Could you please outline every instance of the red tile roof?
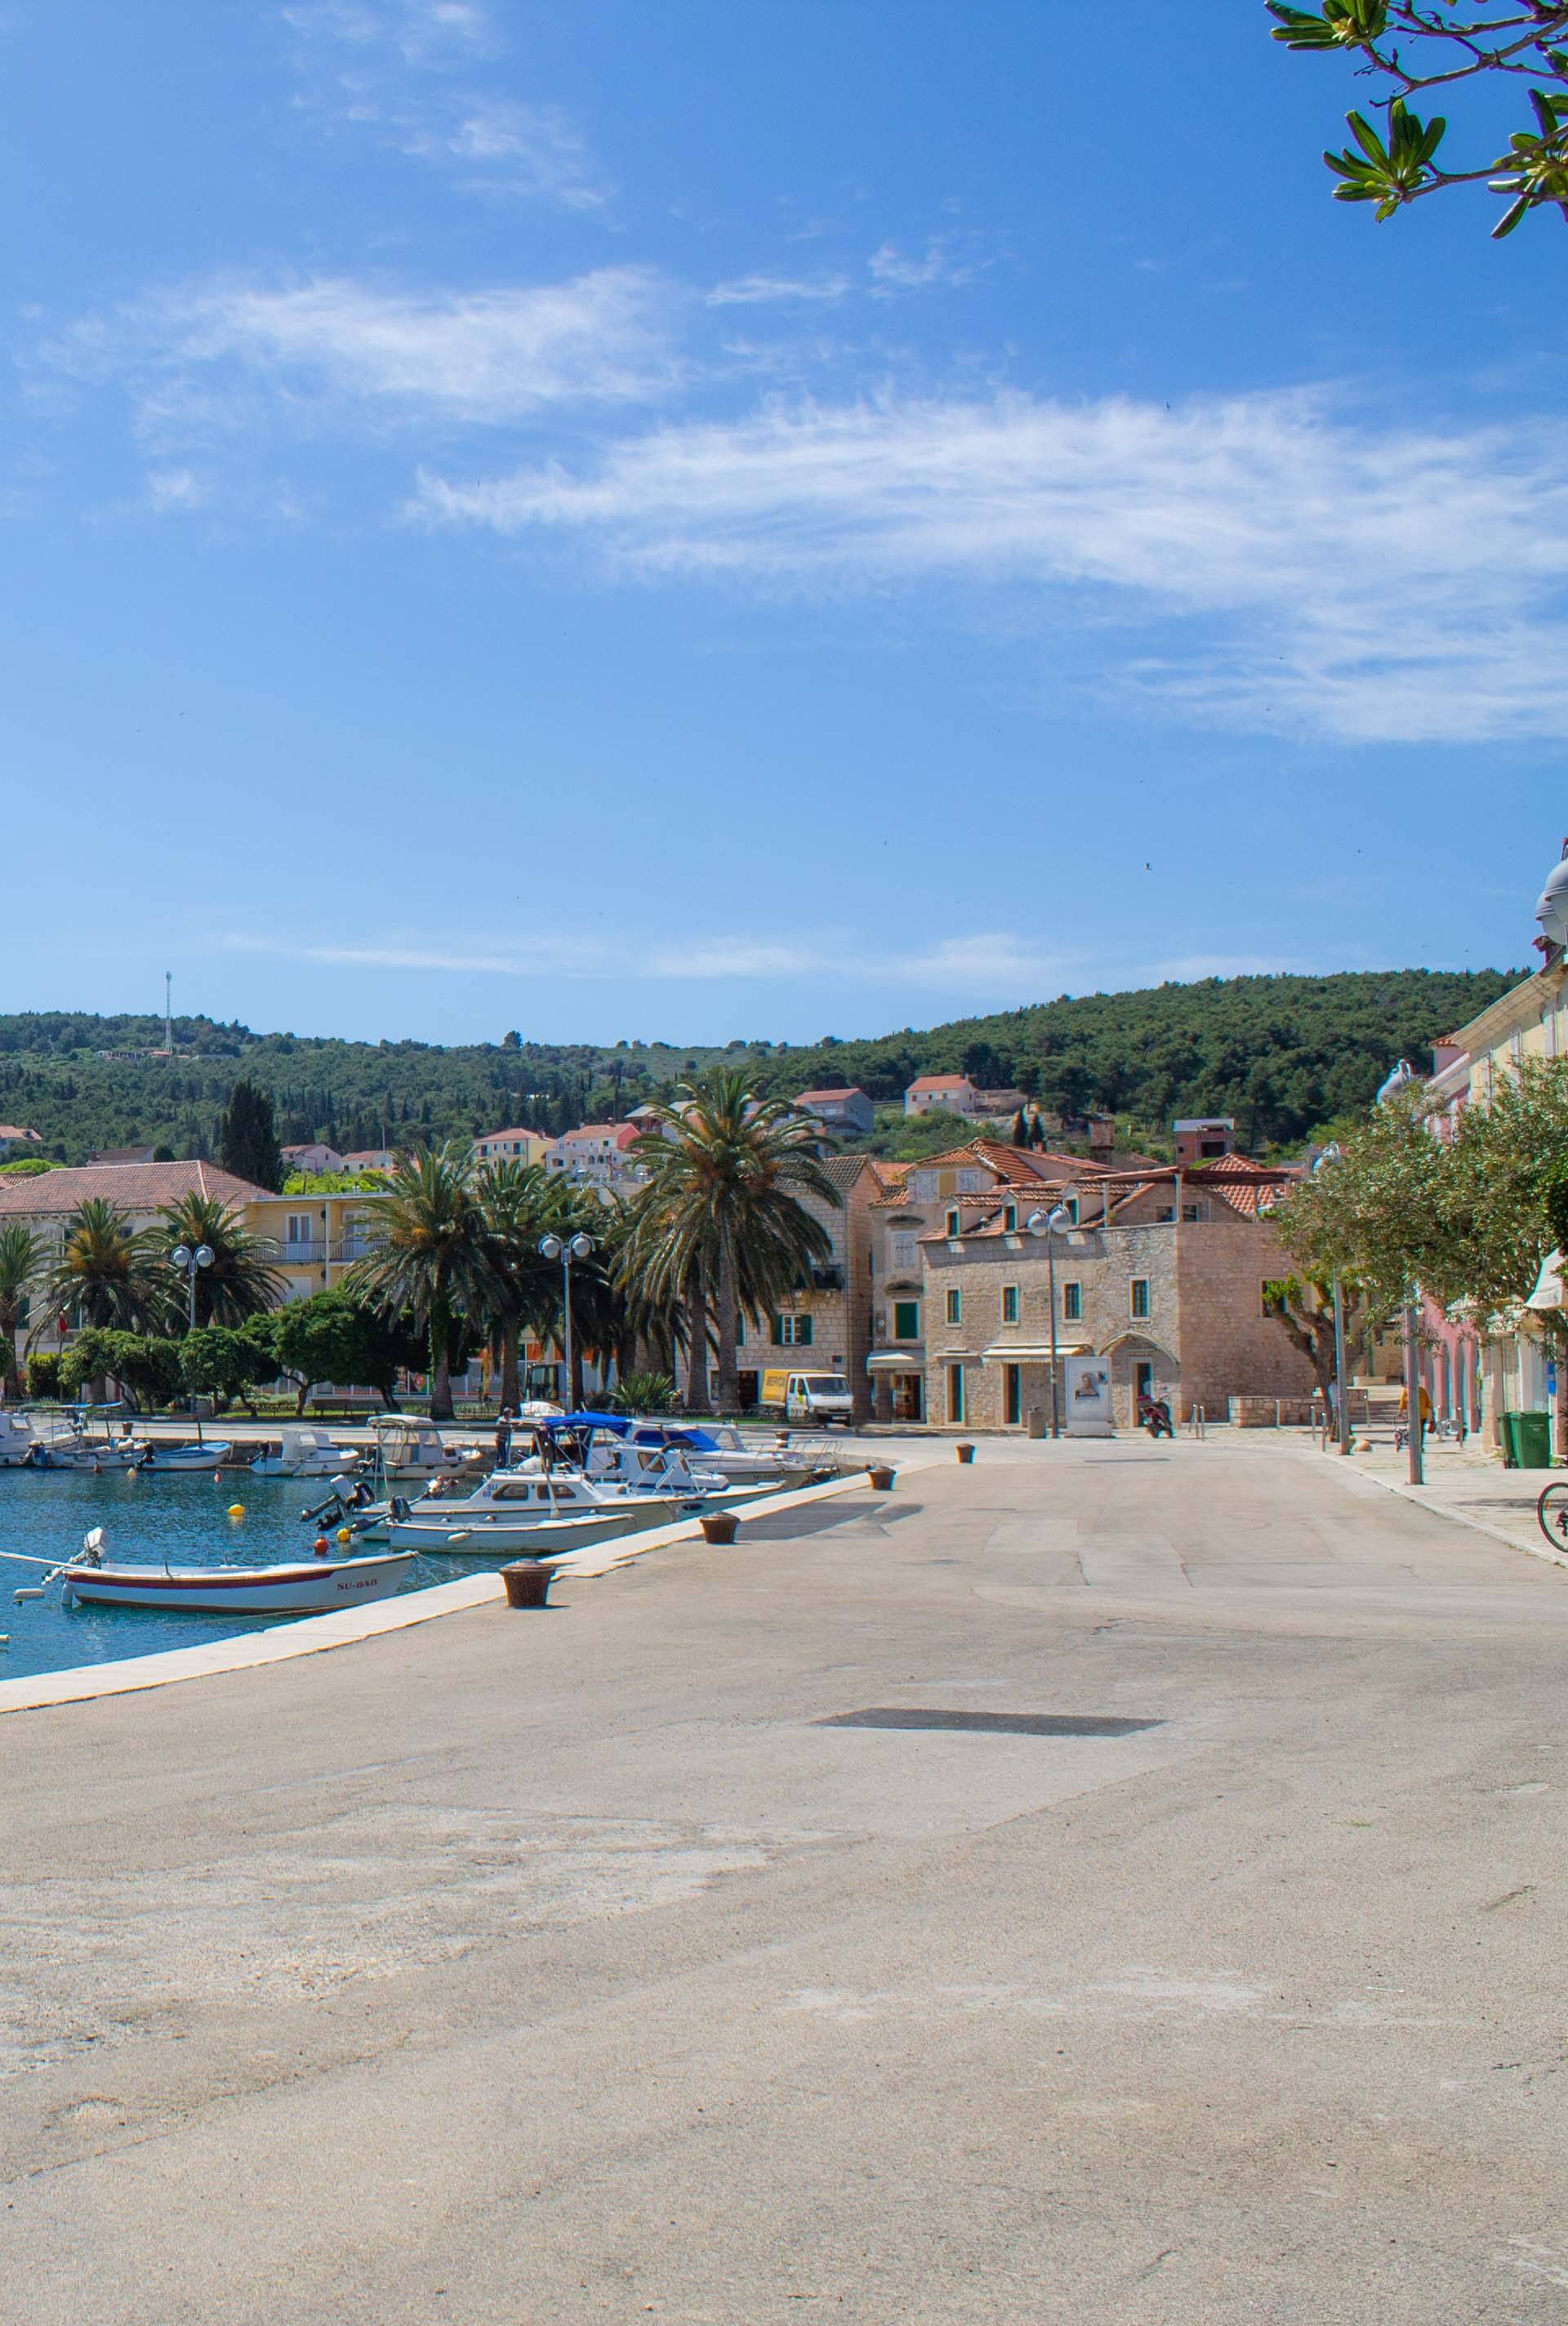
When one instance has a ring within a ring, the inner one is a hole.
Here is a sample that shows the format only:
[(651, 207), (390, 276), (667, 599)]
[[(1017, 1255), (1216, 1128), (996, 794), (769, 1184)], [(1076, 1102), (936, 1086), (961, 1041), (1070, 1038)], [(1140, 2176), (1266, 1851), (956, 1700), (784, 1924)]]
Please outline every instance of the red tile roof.
[(235, 1205), (270, 1198), (273, 1192), (245, 1181), (208, 1162), (183, 1161), (61, 1168), (32, 1177), (0, 1177), (0, 1214), (65, 1215), (90, 1198), (103, 1198), (129, 1212), (153, 1214), (193, 1194)]
[(11, 1125), (0, 1124), (0, 1140), (15, 1140), (42, 1143), (41, 1134), (32, 1129)]
[(917, 1076), (908, 1088), (913, 1091), (924, 1091), (944, 1089), (960, 1089), (969, 1086), (969, 1077), (961, 1075), (951, 1074), (947, 1075), (931, 1075)]

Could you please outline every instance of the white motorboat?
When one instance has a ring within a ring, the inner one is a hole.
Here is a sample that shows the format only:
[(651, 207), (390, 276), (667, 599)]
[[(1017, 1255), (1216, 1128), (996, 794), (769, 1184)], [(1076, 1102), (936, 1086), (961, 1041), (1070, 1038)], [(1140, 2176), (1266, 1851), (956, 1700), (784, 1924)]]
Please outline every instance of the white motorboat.
[(335, 1446), (322, 1431), (302, 1426), (291, 1426), (283, 1428), (276, 1452), (270, 1449), (257, 1456), (248, 1465), (254, 1475), (289, 1478), (329, 1477), (351, 1475), (358, 1466), (360, 1456), (355, 1449)]
[(294, 1563), (258, 1567), (176, 1568), (107, 1562), (103, 1557), (103, 1530), (93, 1529), (85, 1539), (81, 1556), (58, 1571), (63, 1605), (114, 1605), (218, 1614), (295, 1614), (329, 1612), (392, 1596), (412, 1564), (412, 1551), (394, 1551), (343, 1559), (313, 1558)]
[(711, 1422), (688, 1424), (649, 1418), (631, 1423), (630, 1444), (636, 1448), (663, 1445), (682, 1451), (694, 1471), (717, 1474), (728, 1482), (739, 1484), (766, 1484), (777, 1492), (802, 1485), (830, 1474), (832, 1465), (803, 1452), (790, 1450), (787, 1442), (769, 1445), (748, 1442), (735, 1425)]
[(582, 1411), (541, 1424), (533, 1432), (538, 1451), (512, 1465), (520, 1473), (540, 1475), (555, 1464), (582, 1470), (591, 1480), (618, 1484), (638, 1493), (672, 1493), (694, 1505), (728, 1507), (767, 1490), (777, 1479), (745, 1480), (728, 1478), (689, 1441), (696, 1433), (682, 1433), (682, 1443), (661, 1423), (636, 1425), (622, 1417)]
[(30, 1418), (0, 1407), (0, 1467), (22, 1466), (29, 1462), (36, 1440)]
[(438, 1429), (427, 1419), (414, 1415), (384, 1414), (371, 1417), (370, 1425), (373, 1436), (372, 1466), (387, 1482), (418, 1481), (460, 1472), (469, 1457), (466, 1450), (446, 1446)]
[[(560, 1551), (671, 1522), (700, 1506), (700, 1497), (642, 1491), (615, 1482), (599, 1483), (575, 1470), (496, 1471), (474, 1493), (465, 1496), (426, 1494), (401, 1518), (394, 1512), (385, 1522), (385, 1538), (393, 1548), (481, 1557), (493, 1552)], [(367, 1540), (381, 1540), (380, 1526), (366, 1530)]]
[(112, 1433), (109, 1421), (122, 1410), (118, 1405), (61, 1408), (33, 1425), (33, 1444), (23, 1458), (25, 1467), (96, 1472), (128, 1470), (137, 1465), (142, 1449), (129, 1434), (130, 1423), (124, 1423), (118, 1435)]

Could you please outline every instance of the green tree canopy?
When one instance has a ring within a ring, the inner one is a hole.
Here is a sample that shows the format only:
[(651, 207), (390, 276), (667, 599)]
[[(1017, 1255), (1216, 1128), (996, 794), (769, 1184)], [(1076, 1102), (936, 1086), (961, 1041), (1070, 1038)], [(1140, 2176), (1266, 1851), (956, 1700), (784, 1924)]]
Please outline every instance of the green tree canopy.
[(218, 1130), (218, 1158), (223, 1168), (239, 1178), (276, 1192), (282, 1188), (283, 1170), (271, 1097), (249, 1079), (244, 1076), (234, 1084)]
[(388, 1180), (389, 1196), (369, 1225), (374, 1249), (348, 1272), (346, 1288), (391, 1317), (408, 1314), (428, 1336), (431, 1418), (450, 1419), (453, 1410), (450, 1381), (453, 1360), (466, 1321), (481, 1325), (490, 1313), (496, 1295), (496, 1261), (471, 1168), (471, 1150), (457, 1141), (438, 1149), (399, 1156)]
[(347, 1386), (359, 1383), (376, 1390), (388, 1408), (394, 1402), (396, 1377), (400, 1369), (422, 1367), (428, 1361), (428, 1343), (416, 1328), (402, 1317), (389, 1316), (338, 1286), (277, 1308), (264, 1326), (280, 1370), (291, 1376), (298, 1385), (298, 1412), (302, 1415), (313, 1387), (323, 1382)]

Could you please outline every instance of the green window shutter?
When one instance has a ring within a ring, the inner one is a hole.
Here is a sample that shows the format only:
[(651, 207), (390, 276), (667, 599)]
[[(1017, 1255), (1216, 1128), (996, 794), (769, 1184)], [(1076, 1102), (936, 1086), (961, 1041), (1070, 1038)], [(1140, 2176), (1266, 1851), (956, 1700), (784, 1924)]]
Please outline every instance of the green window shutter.
[(795, 1322), (796, 1345), (806, 1346), (812, 1344), (813, 1320), (810, 1314), (797, 1317)]
[(783, 1333), (781, 1317), (776, 1314), (771, 1314), (769, 1317), (769, 1331), (771, 1344), (775, 1346), (783, 1345)]
[(914, 1341), (919, 1338), (919, 1321), (918, 1302), (909, 1301), (894, 1304), (894, 1336), (895, 1340)]

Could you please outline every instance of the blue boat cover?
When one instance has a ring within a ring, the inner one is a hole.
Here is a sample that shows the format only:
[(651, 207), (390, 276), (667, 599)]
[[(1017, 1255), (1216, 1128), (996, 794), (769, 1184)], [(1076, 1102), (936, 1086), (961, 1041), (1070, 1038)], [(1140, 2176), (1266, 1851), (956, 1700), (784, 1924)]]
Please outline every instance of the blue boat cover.
[(606, 1429), (618, 1436), (626, 1436), (631, 1426), (629, 1420), (625, 1417), (590, 1411), (580, 1411), (556, 1417), (548, 1417), (533, 1425), (550, 1430), (561, 1430), (593, 1428)]

